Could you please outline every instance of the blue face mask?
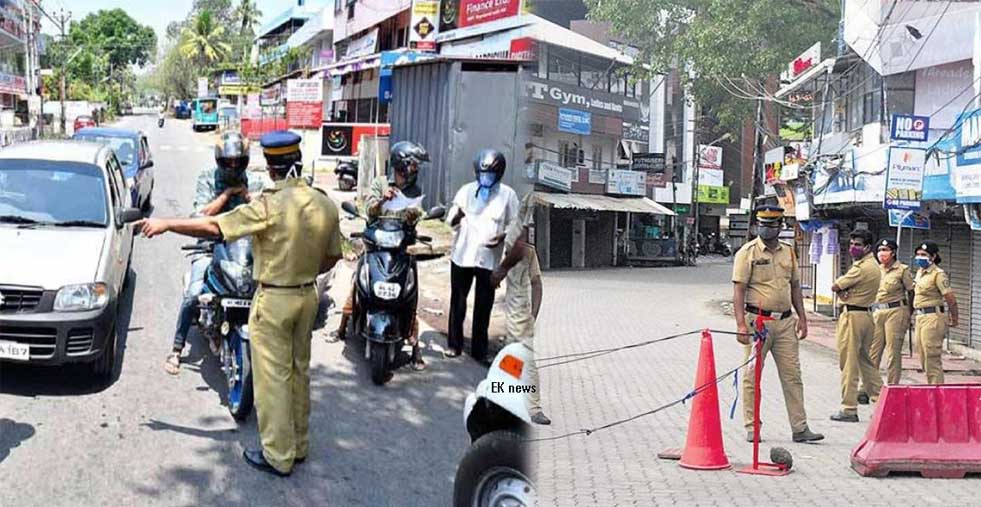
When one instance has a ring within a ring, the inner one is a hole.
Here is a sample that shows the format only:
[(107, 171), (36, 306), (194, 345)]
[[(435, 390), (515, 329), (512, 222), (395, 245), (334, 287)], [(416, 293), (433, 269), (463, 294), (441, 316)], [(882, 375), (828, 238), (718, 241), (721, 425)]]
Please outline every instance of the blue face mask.
[(929, 257), (918, 256), (914, 258), (914, 262), (916, 266), (922, 269), (927, 269), (931, 265), (931, 261)]
[(477, 181), (480, 187), (485, 188), (490, 188), (494, 186), (497, 182), (497, 174), (493, 172), (479, 172)]

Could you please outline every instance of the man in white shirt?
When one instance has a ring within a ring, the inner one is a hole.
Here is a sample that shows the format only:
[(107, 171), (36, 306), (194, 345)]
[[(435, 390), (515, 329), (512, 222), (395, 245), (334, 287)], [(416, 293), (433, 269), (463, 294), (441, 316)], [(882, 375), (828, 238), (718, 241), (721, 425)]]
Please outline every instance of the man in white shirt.
[(449, 214), (451, 226), (455, 228), (455, 236), (451, 260), (451, 298), (449, 320), (448, 350), (443, 354), (449, 357), (457, 357), (462, 353), (464, 344), (463, 327), (467, 311), (467, 300), (471, 287), (476, 278), (475, 303), (471, 339), (471, 356), (478, 361), (486, 361), (488, 341), (488, 330), (494, 299), (495, 288), (491, 280), (491, 275), (501, 262), (504, 246), (505, 233), (518, 214), (519, 202), (513, 189), (501, 182), (506, 168), (506, 160), (498, 150), (486, 149), (479, 152), (474, 161), (476, 181), (465, 185), (458, 191)]

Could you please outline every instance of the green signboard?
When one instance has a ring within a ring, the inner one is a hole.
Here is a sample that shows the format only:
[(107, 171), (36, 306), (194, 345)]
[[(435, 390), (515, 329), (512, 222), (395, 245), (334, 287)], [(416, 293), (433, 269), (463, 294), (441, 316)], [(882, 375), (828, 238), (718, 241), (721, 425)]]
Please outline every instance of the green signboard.
[(681, 214), (688, 214), (690, 211), (690, 205), (684, 204), (676, 204), (673, 209), (676, 213)]
[(725, 186), (720, 187), (714, 186), (699, 185), (698, 189), (697, 202), (701, 203), (718, 204), (727, 204), (730, 202), (729, 197), (729, 187)]

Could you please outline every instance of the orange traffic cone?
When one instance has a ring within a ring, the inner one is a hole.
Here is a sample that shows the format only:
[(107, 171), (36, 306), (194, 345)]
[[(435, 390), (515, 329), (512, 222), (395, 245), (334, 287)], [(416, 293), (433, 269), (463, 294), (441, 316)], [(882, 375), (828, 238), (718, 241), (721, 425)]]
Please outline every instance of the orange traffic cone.
[(702, 470), (715, 470), (731, 468), (724, 450), (722, 435), (712, 337), (709, 331), (705, 330), (702, 334), (701, 345), (695, 383), (695, 389), (705, 386), (693, 399), (685, 448), (681, 457), (680, 465), (686, 468)]

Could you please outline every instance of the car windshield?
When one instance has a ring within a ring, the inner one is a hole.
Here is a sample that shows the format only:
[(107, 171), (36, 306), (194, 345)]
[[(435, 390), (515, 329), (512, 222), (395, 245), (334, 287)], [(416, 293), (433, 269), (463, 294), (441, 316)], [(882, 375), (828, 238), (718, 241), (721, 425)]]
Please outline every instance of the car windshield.
[(81, 133), (73, 137), (78, 140), (102, 143), (108, 144), (113, 149), (116, 154), (117, 160), (124, 166), (129, 166), (134, 163), (136, 155), (136, 145), (132, 139), (125, 137), (113, 137)]
[(108, 222), (108, 208), (105, 181), (102, 169), (93, 164), (40, 160), (10, 159), (0, 159), (0, 223), (12, 223), (29, 224), (35, 222), (48, 224), (52, 223), (81, 222), (106, 226)]
[(215, 112), (216, 106), (216, 101), (212, 100), (202, 100), (198, 102), (201, 113), (205, 114), (209, 114)]

